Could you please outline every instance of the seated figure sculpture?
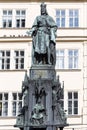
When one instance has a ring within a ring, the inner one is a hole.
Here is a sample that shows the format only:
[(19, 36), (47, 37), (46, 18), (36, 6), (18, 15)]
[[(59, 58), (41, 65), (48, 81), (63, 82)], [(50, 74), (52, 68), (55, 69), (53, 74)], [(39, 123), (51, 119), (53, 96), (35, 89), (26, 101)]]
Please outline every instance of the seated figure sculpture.
[(39, 102), (34, 106), (33, 112), (32, 110), (31, 123), (34, 124), (38, 125), (43, 123), (44, 121), (44, 116), (45, 118), (44, 114), (45, 110), (43, 105)]

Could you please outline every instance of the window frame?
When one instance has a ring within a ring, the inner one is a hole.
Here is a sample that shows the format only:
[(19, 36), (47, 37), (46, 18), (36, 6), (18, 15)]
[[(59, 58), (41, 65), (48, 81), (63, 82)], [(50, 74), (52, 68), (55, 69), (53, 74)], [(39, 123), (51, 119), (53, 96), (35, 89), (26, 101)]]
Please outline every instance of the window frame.
[[(80, 19), (79, 14), (80, 10), (77, 8), (69, 9), (71, 8), (65, 9), (66, 8), (62, 8), (60, 9), (55, 9), (55, 16), (56, 14), (55, 19), (56, 23), (59, 28), (68, 28), (66, 27), (71, 28), (79, 28), (80, 23), (78, 22), (80, 22), (79, 18)], [(65, 23), (63, 27), (61, 23), (61, 22), (63, 18), (65, 18), (65, 22), (63, 23)], [(61, 12), (63, 9), (65, 11), (65, 15), (63, 16), (62, 17)], [(70, 13), (70, 9), (71, 10), (74, 12), (72, 17), (70, 15), (69, 11)], [(72, 21), (73, 24), (71, 27), (70, 25)], [(70, 23), (70, 19), (71, 17), (72, 19), (72, 20)], [(59, 12), (57, 16), (57, 11), (59, 11), (60, 13)], [(76, 14), (75, 11), (79, 12)], [(58, 20), (59, 22), (58, 24), (57, 19), (60, 19)], [(59, 16), (58, 17), (58, 15), (59, 15)], [(77, 21), (76, 22), (76, 20), (77, 20)], [(77, 24), (77, 25), (76, 26), (76, 24)]]
[[(5, 28), (12, 28), (12, 22), (13, 10), (9, 9), (5, 10), (3, 10), (2, 15), (2, 27)], [(11, 12), (9, 15), (10, 10)], [(4, 13), (5, 13), (5, 14), (4, 15)]]
[[(11, 51), (9, 50), (0, 50), (0, 55), (1, 53), (0, 60), (1, 63), (0, 64), (0, 69), (3, 70), (10, 70), (10, 66), (11, 58)], [(9, 55), (6, 53), (9, 52)]]
[[(80, 107), (78, 106), (78, 91), (70, 91), (68, 92), (68, 103), (67, 104), (68, 104), (68, 114), (70, 116), (70, 115), (78, 115), (78, 107)], [(76, 99), (74, 94), (76, 93), (77, 94), (77, 98)], [(71, 98), (69, 98), (69, 93), (71, 93)], [(75, 106), (76, 105), (75, 102), (77, 102), (77, 107)], [(77, 113), (76, 112), (77, 111)], [(70, 110), (71, 109), (71, 110)], [(77, 109), (77, 110), (76, 109)], [(70, 112), (71, 111), (71, 112)]]
[[(23, 97), (19, 97), (19, 94), (21, 96), (21, 93), (19, 92), (15, 93), (17, 92), (13, 92), (12, 95), (12, 116), (18, 116), (16, 115), (20, 114), (23, 102), (22, 104), (22, 98)], [(16, 96), (16, 99), (13, 98), (13, 94), (17, 95)], [(17, 105), (21, 104), (21, 105), (20, 109), (19, 106)], [(15, 106), (13, 106), (13, 103), (15, 103)], [(21, 99), (20, 100), (20, 98), (21, 98)]]
[[(18, 69), (24, 69), (24, 65), (25, 65), (25, 58), (24, 57), (25, 57), (25, 50), (14, 50), (14, 60), (15, 60), (15, 66), (14, 66), (17, 71)], [(21, 52), (23, 52), (24, 54), (23, 56), (21, 56)], [(17, 53), (18, 53), (18, 54)], [(17, 54), (17, 55), (16, 55)], [(18, 63), (17, 63), (18, 62)]]
[[(8, 105), (9, 101), (9, 94), (7, 92), (1, 93), (0, 91), (0, 95), (2, 95), (2, 99), (0, 99), (0, 108), (1, 106), (0, 110), (1, 108), (0, 113), (1, 113), (0, 117), (7, 117), (8, 115), (8, 107), (9, 103)], [(7, 94), (7, 99), (5, 99), (5, 94)], [(3, 106), (6, 105), (3, 103), (7, 103), (7, 106)], [(5, 114), (5, 112), (6, 112), (6, 113)]]
[[(58, 27), (64, 27), (65, 28), (66, 15), (66, 13), (65, 9), (56, 9), (56, 21)], [(59, 22), (58, 24), (57, 22), (57, 18)], [(58, 10), (59, 12), (57, 12)], [(63, 13), (64, 11), (64, 15)], [(57, 14), (58, 13), (58, 16)]]
[[(63, 49), (57, 49), (56, 52), (56, 67), (59, 69), (64, 69), (65, 67), (65, 50)], [(62, 51), (62, 55), (61, 53)], [(60, 61), (61, 61), (61, 62), (60, 63)]]
[[(73, 28), (73, 27), (75, 28), (75, 27), (79, 27), (79, 10), (78, 9), (69, 9), (69, 27)], [(75, 13), (77, 11), (78, 12), (76, 16), (76, 13)], [(70, 16), (70, 11), (72, 12)], [(77, 25), (76, 25), (76, 20), (77, 20)], [(70, 19), (73, 20), (70, 22)], [(70, 25), (72, 21), (72, 25)], [(78, 19), (78, 20), (77, 19)]]
[[(16, 9), (16, 14), (15, 23), (15, 27), (18, 28), (25, 28), (26, 26), (26, 10), (24, 9), (18, 9), (17, 11)], [(23, 10), (25, 13), (23, 15)], [(17, 13), (18, 11), (18, 15)]]
[[(78, 49), (68, 49), (68, 65), (68, 69), (78, 69), (79, 54)], [(72, 51), (72, 57), (71, 55), (70, 57), (71, 54), (69, 54), (70, 51)], [(76, 50), (78, 54), (76, 55), (75, 56), (75, 52)]]

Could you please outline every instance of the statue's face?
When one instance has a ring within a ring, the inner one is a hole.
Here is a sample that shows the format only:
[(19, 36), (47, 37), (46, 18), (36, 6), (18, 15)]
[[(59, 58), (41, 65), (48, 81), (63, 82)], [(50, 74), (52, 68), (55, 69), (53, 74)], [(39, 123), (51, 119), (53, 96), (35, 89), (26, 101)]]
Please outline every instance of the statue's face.
[(46, 14), (46, 9), (43, 5), (41, 8), (41, 12), (42, 16), (44, 14)]

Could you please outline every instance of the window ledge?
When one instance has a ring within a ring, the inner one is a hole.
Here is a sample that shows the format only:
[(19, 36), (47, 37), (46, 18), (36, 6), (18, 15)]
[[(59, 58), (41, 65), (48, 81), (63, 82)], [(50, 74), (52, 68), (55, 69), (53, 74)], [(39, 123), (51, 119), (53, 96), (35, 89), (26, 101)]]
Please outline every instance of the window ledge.
[(60, 71), (64, 72), (62, 71), (66, 72), (64, 71), (69, 72), (78, 72), (82, 70), (80, 69), (56, 69), (56, 71), (62, 72)]

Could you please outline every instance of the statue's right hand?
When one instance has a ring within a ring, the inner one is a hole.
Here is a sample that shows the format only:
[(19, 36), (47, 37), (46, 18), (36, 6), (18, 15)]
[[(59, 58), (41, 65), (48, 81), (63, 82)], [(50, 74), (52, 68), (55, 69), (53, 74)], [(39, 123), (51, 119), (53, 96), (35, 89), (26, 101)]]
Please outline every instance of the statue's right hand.
[(31, 30), (26, 32), (28, 35), (28, 36), (32, 36), (32, 31)]

